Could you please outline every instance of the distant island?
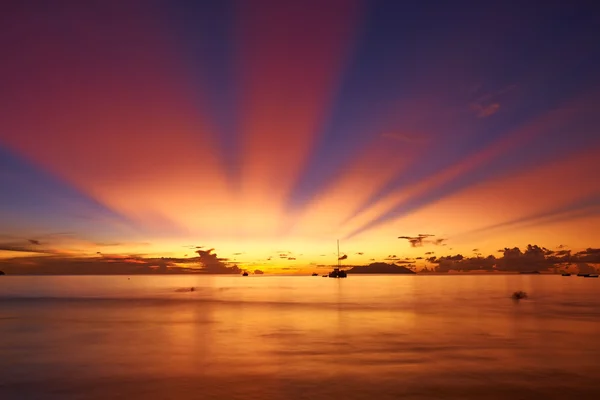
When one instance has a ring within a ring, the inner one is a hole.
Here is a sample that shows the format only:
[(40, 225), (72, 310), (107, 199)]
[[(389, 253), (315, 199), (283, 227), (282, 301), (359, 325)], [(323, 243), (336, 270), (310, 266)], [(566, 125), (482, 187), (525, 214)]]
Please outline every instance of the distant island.
[(406, 267), (397, 265), (380, 262), (376, 262), (365, 266), (355, 266), (345, 271), (349, 274), (415, 274), (415, 272)]

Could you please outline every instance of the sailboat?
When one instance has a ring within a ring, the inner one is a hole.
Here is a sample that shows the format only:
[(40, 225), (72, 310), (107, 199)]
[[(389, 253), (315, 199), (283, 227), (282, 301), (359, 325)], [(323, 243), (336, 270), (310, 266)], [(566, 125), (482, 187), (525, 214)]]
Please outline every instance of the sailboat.
[(327, 275), (331, 278), (345, 278), (347, 277), (347, 273), (345, 271), (341, 270), (341, 260), (339, 254), (339, 240), (337, 241), (338, 257), (338, 264), (336, 268), (331, 272)]

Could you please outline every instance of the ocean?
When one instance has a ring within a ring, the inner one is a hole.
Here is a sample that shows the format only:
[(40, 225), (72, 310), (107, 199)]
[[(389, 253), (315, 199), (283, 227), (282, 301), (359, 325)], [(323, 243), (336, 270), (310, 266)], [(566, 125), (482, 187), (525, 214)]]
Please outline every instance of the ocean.
[[(0, 399), (484, 399), (600, 399), (600, 280), (556, 275), (364, 275), (338, 279), (304, 276), (233, 276), (164, 275), (154, 276), (0, 276)], [(516, 302), (510, 296), (518, 289), (527, 292), (529, 298)]]

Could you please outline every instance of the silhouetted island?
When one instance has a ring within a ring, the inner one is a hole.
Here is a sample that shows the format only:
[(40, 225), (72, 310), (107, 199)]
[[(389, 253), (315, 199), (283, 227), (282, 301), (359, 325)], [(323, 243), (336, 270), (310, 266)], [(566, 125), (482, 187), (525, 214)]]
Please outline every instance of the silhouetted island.
[(393, 264), (384, 263), (382, 262), (378, 262), (363, 266), (355, 266), (345, 271), (349, 274), (415, 274), (415, 272), (406, 267)]
[(0, 275), (4, 275), (6, 274), (2, 271), (0, 271)]

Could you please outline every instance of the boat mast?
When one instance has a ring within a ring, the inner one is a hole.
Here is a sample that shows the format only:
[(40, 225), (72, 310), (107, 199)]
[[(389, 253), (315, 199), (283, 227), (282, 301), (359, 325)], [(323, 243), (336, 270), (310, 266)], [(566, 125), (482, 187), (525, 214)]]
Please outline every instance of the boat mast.
[(338, 270), (340, 267), (340, 263), (339, 248), (339, 238), (337, 241), (337, 252), (338, 266)]

